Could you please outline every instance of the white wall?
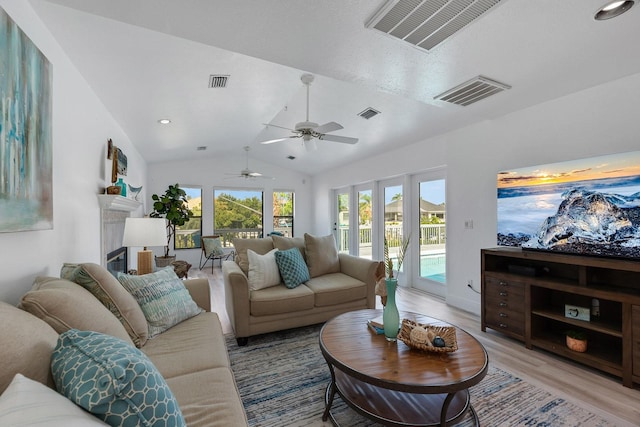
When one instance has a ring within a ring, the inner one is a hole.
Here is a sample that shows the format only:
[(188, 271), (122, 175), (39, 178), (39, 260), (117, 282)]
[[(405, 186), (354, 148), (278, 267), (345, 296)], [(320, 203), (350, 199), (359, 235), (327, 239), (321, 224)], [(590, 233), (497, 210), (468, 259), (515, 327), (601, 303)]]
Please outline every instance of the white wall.
[[(313, 200), (310, 188), (310, 177), (296, 172), (280, 168), (250, 156), (249, 161), (250, 168), (275, 179), (254, 179), (234, 178), (228, 174), (236, 174), (246, 167), (246, 157), (240, 153), (236, 156), (214, 157), (203, 158), (193, 161), (176, 161), (164, 163), (148, 164), (148, 181), (149, 185), (145, 205), (145, 214), (149, 214), (152, 209), (151, 194), (163, 194), (169, 185), (179, 183), (181, 187), (202, 187), (202, 203), (203, 235), (213, 234), (213, 189), (245, 189), (260, 190), (264, 192), (264, 225), (266, 232), (270, 232), (273, 221), (273, 214), (269, 200), (273, 191), (287, 190), (295, 192), (295, 215), (294, 232), (295, 236), (303, 236), (305, 232), (312, 233), (312, 214)], [(174, 251), (172, 242), (169, 254), (176, 254), (178, 259), (190, 262), (193, 266), (197, 266), (200, 258), (201, 249), (185, 249)], [(157, 256), (162, 253), (162, 248), (152, 248)]]
[(137, 186), (145, 183), (146, 165), (127, 137), (78, 72), (29, 4), (23, 0), (0, 0), (0, 5), (53, 64), (53, 230), (7, 233), (0, 233), (0, 255), (2, 270), (0, 277), (0, 300), (16, 303), (21, 295), (30, 288), (37, 275), (58, 276), (63, 262), (91, 262), (100, 263), (100, 212), (96, 195), (103, 192), (112, 171), (107, 168), (106, 153), (107, 139), (111, 138), (128, 156), (129, 175), (124, 179)]
[[(330, 202), (331, 189), (353, 184), (351, 176), (360, 176), (359, 182), (381, 179), (401, 173), (413, 173), (442, 164), (447, 165), (447, 280), (448, 284), (447, 303), (480, 314), (480, 295), (467, 288), (467, 280), (472, 280), (477, 290), (480, 286), (480, 248), (496, 246), (496, 173), (502, 170), (640, 149), (640, 121), (637, 116), (640, 102), (640, 73), (496, 119), (471, 126), (342, 168), (318, 175), (313, 178), (313, 193), (316, 201), (315, 232), (326, 235), (331, 229)], [(463, 227), (465, 219), (473, 219), (474, 228), (470, 230)]]

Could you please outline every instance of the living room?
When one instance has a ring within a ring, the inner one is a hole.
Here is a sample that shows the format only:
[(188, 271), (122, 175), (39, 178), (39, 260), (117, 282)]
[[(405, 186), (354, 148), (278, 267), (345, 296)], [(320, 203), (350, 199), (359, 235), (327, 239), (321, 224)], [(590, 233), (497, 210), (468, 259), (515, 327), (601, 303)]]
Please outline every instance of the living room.
[[(582, 82), (580, 75), (552, 83), (549, 90), (560, 95), (495, 115), (477, 114), (477, 120), (396, 148), (392, 142), (385, 151), (312, 174), (272, 163), (258, 154), (250, 158), (252, 168), (277, 179), (256, 184), (268, 194), (275, 189), (286, 188), (296, 193), (295, 233), (325, 235), (332, 232), (332, 190), (446, 167), (447, 193), (447, 304), (478, 315), (480, 311), (480, 295), (467, 286), (469, 279), (480, 288), (480, 249), (496, 246), (496, 174), (501, 170), (638, 150), (640, 124), (636, 113), (640, 105), (640, 58), (634, 55), (640, 9), (637, 5), (619, 19), (631, 20), (635, 25), (598, 22), (611, 44), (611, 51), (593, 51), (581, 66), (586, 70), (604, 64), (608, 74)], [(58, 276), (64, 262), (101, 262), (100, 209), (97, 197), (110, 182), (110, 162), (106, 159), (107, 140), (111, 138), (128, 157), (128, 182), (143, 187), (143, 206), (131, 214), (140, 217), (150, 211), (150, 195), (163, 192), (168, 185), (178, 182), (184, 185), (203, 187), (203, 217), (212, 217), (212, 188), (228, 185), (226, 173), (244, 168), (243, 141), (233, 141), (233, 148), (219, 157), (210, 152), (196, 159), (149, 162), (137, 149), (135, 140), (118, 121), (68, 55), (64, 44), (55, 38), (43, 16), (59, 9), (44, 1), (0, 0), (0, 5), (53, 64), (53, 229), (0, 234), (5, 273), (0, 280), (0, 300), (15, 304), (30, 287), (36, 275)], [(592, 14), (604, 1), (570, 1), (570, 6)], [(560, 72), (563, 64), (542, 63), (530, 73), (544, 73), (551, 77)], [(523, 41), (521, 56), (536, 56)], [(580, 52), (592, 50), (592, 44), (573, 45)], [(203, 234), (213, 233), (213, 224), (204, 222)], [(509, 81), (515, 88), (529, 84), (524, 81)], [(296, 72), (291, 91), (300, 89)], [(179, 255), (197, 259), (199, 251)], [(473, 229), (465, 228), (465, 221), (473, 219)], [(563, 52), (570, 61), (577, 52)], [(555, 49), (551, 40), (548, 47)]]

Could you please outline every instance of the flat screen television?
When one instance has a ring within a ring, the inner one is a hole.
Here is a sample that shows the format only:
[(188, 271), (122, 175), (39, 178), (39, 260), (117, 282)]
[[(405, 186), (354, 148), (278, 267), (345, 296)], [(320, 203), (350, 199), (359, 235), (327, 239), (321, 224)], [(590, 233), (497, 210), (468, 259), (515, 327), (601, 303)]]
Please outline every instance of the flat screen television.
[(497, 174), (497, 241), (499, 246), (516, 246), (524, 249), (552, 251), (575, 254), (640, 259), (640, 151), (502, 171)]

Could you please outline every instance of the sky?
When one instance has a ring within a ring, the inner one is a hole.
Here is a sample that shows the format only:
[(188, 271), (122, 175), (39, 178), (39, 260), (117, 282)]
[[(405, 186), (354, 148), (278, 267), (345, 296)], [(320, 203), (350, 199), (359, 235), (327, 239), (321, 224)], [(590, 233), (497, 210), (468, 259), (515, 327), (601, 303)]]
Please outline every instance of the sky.
[(498, 173), (498, 188), (503, 188), (529, 186), (567, 182), (640, 175), (640, 151), (635, 152), (623, 153), (592, 158), (556, 163), (545, 165), (521, 168)]

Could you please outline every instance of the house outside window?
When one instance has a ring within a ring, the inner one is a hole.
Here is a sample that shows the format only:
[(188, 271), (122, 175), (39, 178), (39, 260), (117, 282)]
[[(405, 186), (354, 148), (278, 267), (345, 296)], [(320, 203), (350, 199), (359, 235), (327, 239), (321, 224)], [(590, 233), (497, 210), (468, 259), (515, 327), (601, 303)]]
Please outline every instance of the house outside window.
[(180, 187), (186, 192), (189, 209), (193, 212), (193, 216), (182, 226), (176, 226), (176, 234), (174, 240), (174, 249), (185, 249), (200, 248), (201, 246), (200, 238), (202, 234), (202, 192), (201, 188)]

